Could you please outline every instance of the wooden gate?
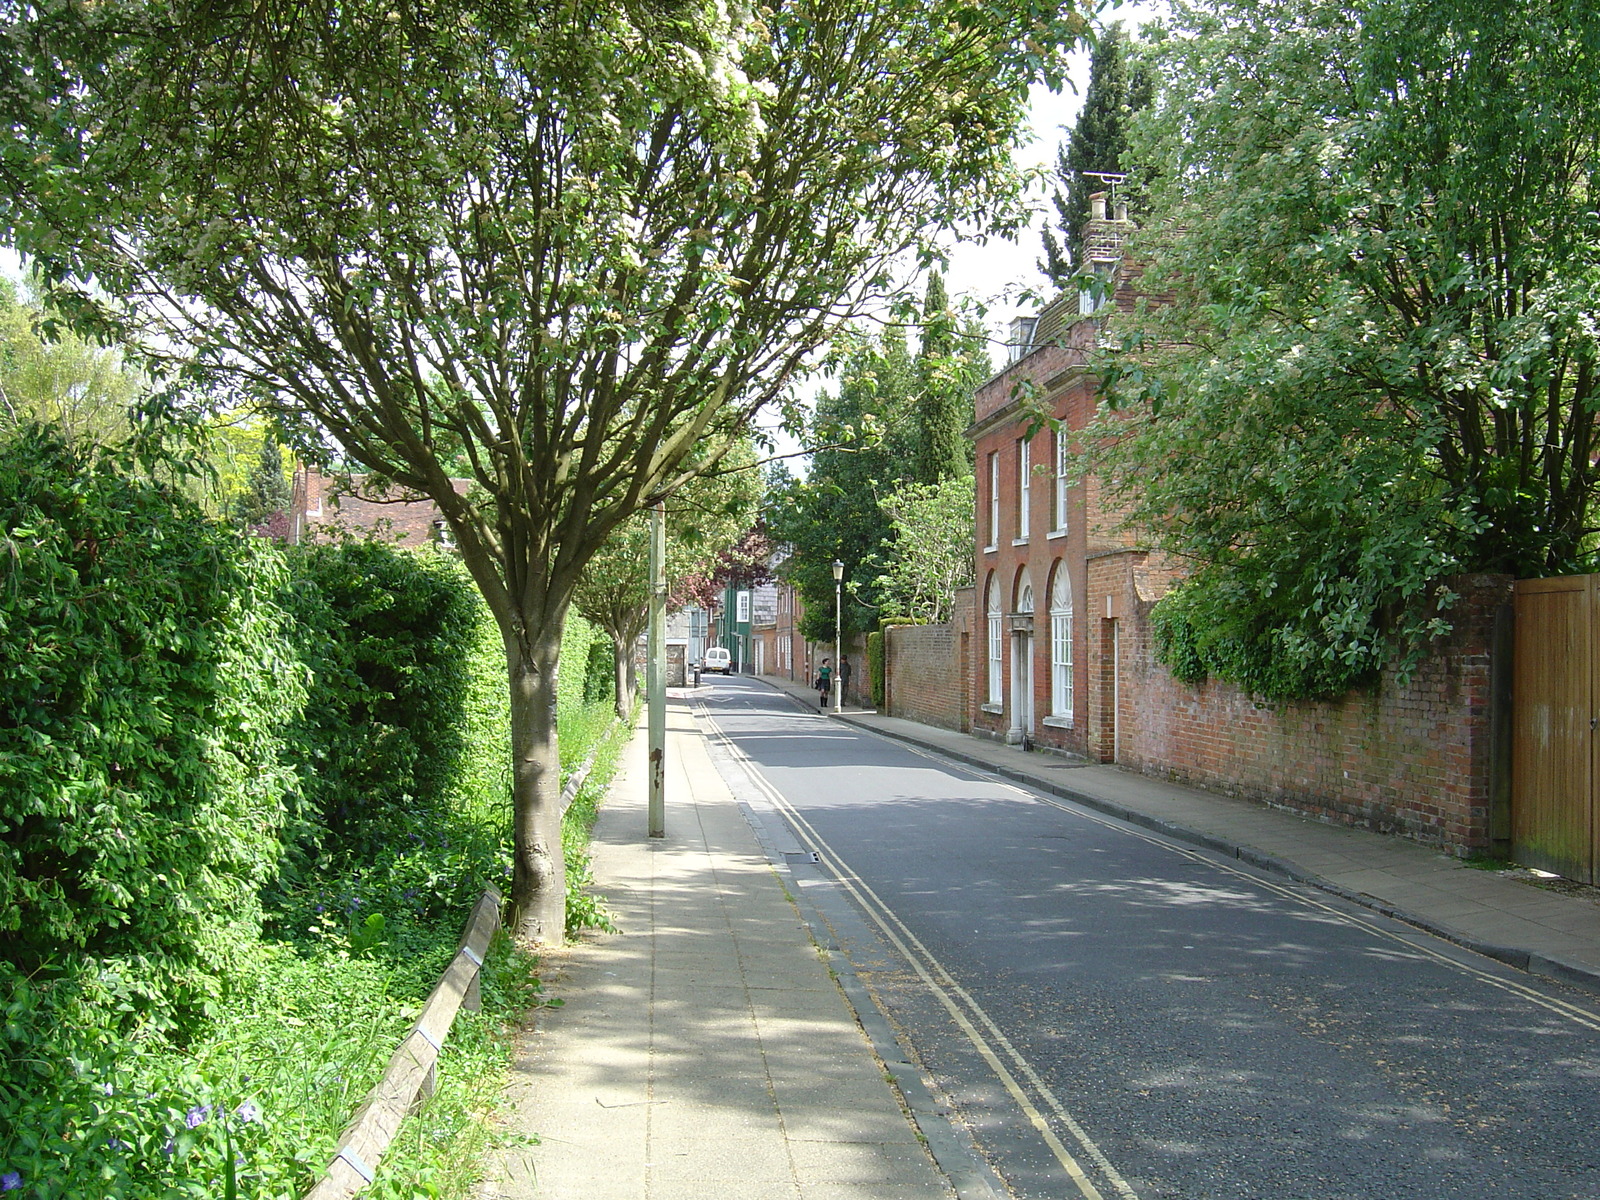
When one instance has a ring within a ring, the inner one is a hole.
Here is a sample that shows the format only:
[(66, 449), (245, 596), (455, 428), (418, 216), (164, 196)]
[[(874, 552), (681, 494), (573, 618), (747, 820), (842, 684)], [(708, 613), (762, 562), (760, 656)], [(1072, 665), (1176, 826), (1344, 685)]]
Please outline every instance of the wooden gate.
[(1596, 651), (1600, 646), (1600, 575), (1517, 581), (1515, 588), (1515, 636), (1513, 697), (1512, 855), (1515, 861), (1589, 883), (1599, 882), (1600, 826), (1596, 793), (1600, 778), (1596, 667)]

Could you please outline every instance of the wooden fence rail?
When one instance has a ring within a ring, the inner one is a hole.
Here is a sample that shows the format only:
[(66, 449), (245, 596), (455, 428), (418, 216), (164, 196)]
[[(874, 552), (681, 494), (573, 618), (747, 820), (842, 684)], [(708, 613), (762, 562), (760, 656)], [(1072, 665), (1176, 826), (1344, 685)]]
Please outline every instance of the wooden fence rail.
[(480, 1006), (479, 975), (488, 944), (500, 922), (501, 896), (491, 888), (479, 899), (472, 912), (457, 953), (431, 993), (416, 1023), (397, 1049), (380, 1081), (376, 1084), (342, 1136), (325, 1177), (307, 1195), (305, 1200), (342, 1200), (353, 1195), (372, 1182), (377, 1163), (390, 1144), (405, 1116), (420, 1099), (432, 1094), (440, 1050), (460, 1007), (476, 1010)]

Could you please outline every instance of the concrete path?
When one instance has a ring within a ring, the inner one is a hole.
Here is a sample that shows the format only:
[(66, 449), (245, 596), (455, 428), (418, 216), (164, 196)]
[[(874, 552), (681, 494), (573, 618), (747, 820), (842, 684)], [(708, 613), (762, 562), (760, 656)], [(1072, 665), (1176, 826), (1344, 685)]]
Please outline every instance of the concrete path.
[[(1089, 764), (857, 709), (844, 711), (840, 720), (937, 752), (1119, 818), (1209, 848), (1330, 891), (1523, 970), (1600, 992), (1600, 904), (1464, 865), (1459, 859), (1405, 839), (1319, 821), (1249, 801), (1175, 784), (1110, 766)], [(761, 677), (814, 711), (815, 693), (789, 680)]]
[(668, 709), (667, 838), (646, 839), (645, 738), (636, 734), (595, 828), (594, 874), (622, 932), (593, 939), (544, 960), (546, 986), (565, 1006), (539, 1010), (522, 1040), (511, 1087), (515, 1126), (539, 1142), (504, 1153), (482, 1195), (505, 1200), (924, 1200), (955, 1195), (925, 1146), (773, 865), (712, 762), (687, 707), (680, 699)]

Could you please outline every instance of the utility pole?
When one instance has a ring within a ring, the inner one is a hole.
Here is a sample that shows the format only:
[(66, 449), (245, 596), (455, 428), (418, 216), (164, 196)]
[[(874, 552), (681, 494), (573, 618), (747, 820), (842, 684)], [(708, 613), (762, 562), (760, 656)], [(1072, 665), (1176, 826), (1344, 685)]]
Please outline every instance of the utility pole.
[(665, 502), (658, 501), (651, 507), (649, 553), (650, 593), (648, 617), (647, 688), (649, 777), (648, 810), (648, 837), (662, 839), (665, 835), (664, 800), (666, 671), (665, 650), (666, 581), (665, 576)]

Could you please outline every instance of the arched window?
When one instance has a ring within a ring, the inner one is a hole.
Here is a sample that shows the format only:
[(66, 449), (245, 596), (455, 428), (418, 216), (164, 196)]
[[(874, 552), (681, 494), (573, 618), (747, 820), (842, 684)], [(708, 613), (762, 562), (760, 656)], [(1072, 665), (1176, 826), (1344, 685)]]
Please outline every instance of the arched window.
[(987, 616), (988, 666), (988, 703), (992, 705), (1003, 704), (1001, 655), (1003, 643), (1000, 590), (997, 578), (992, 572), (988, 580), (986, 604)]
[(1073, 605), (1070, 579), (1066, 562), (1058, 562), (1054, 570), (1050, 595), (1051, 645), (1051, 711), (1053, 716), (1071, 719), (1073, 715)]

